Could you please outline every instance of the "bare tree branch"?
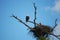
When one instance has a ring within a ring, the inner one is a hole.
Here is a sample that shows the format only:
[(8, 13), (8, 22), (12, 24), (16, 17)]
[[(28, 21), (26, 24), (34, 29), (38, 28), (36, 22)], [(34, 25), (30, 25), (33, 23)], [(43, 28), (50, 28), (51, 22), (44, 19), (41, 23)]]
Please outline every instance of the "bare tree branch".
[[(29, 22), (34, 24), (35, 23), (31, 21), (27, 21)], [(39, 24), (35, 22), (36, 25), (40, 25)]]
[(60, 35), (50, 34), (51, 35), (59, 39), (60, 40)]
[(57, 25), (57, 18), (55, 21), (55, 24), (52, 30), (51, 31), (53, 32)]
[(37, 7), (35, 6), (35, 2), (34, 4), (34, 10), (35, 8), (34, 17), (34, 27), (36, 27), (36, 11)]
[(18, 17), (14, 15), (10, 16), (16, 19), (27, 27), (31, 30), (32, 28), (23, 22), (21, 19), (17, 18)]

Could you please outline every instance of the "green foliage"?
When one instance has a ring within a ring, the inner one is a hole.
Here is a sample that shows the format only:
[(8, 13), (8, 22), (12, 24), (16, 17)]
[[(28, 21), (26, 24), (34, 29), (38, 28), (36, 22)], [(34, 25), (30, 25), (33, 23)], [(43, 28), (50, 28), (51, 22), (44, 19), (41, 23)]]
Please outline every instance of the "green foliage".
[(48, 37), (43, 37), (41, 36), (36, 39), (38, 40), (50, 40), (50, 38)]

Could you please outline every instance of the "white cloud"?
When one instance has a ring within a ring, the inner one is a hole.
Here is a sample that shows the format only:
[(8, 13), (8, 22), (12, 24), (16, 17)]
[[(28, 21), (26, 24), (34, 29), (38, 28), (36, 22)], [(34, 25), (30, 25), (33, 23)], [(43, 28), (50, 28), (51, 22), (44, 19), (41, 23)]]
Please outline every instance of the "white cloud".
[(50, 10), (56, 12), (60, 12), (60, 0), (56, 0), (54, 5), (51, 7), (49, 6), (45, 7), (45, 10)]
[(52, 8), (53, 11), (60, 12), (60, 0), (57, 0), (55, 3), (55, 4)]

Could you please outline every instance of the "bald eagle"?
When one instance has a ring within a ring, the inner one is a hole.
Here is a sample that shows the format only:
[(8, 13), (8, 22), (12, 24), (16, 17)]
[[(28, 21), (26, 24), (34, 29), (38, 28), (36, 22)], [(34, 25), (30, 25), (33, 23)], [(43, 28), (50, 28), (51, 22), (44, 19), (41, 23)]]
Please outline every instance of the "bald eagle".
[(30, 21), (29, 20), (29, 16), (26, 16), (26, 22)]

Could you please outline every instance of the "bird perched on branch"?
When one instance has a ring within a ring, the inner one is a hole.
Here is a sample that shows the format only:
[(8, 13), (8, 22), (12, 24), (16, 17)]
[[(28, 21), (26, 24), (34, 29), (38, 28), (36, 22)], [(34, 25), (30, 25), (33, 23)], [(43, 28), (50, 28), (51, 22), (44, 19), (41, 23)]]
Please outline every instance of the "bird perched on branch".
[(26, 22), (30, 21), (29, 20), (29, 16), (26, 16)]

